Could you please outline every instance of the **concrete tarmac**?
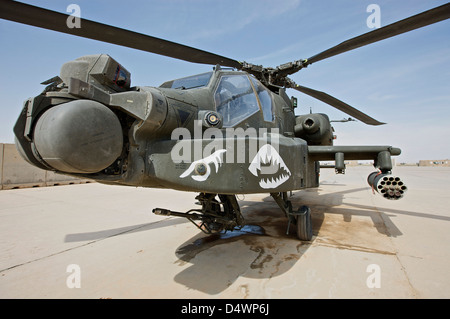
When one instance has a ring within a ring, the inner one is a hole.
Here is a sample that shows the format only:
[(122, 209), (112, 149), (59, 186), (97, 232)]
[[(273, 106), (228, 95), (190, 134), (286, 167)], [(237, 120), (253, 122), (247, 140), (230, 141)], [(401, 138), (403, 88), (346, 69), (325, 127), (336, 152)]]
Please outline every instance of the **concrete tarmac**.
[(314, 236), (311, 242), (297, 241), (293, 226), (286, 235), (287, 220), (268, 194), (238, 196), (248, 226), (241, 231), (219, 235), (204, 235), (190, 222), (182, 218), (156, 216), (151, 212), (156, 206), (182, 212), (195, 207), (195, 194), (169, 190), (108, 186), (97, 183), (0, 191), (0, 298), (284, 298), (450, 298), (450, 209), (450, 168), (396, 167), (394, 173), (402, 177), (409, 189), (405, 197), (398, 201), (389, 201), (372, 192), (365, 179), (374, 169), (368, 166), (348, 167), (345, 175), (335, 175), (332, 169), (321, 170), (320, 188), (293, 192), (293, 208), (306, 204), (312, 209)]

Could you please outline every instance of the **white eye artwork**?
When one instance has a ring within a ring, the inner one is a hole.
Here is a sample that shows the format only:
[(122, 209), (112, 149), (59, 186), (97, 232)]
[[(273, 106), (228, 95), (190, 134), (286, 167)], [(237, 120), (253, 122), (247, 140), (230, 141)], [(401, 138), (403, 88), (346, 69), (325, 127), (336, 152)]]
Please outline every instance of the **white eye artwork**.
[(226, 149), (221, 149), (206, 157), (202, 159), (192, 162), (188, 169), (179, 176), (180, 178), (184, 178), (190, 175), (190, 174), (195, 173), (191, 177), (193, 180), (201, 182), (206, 181), (210, 175), (211, 171), (210, 164), (214, 162), (216, 174), (219, 168), (223, 162), (222, 158), (222, 154), (226, 152)]
[(290, 171), (277, 151), (271, 144), (266, 144), (260, 148), (257, 154), (256, 154), (248, 168), (251, 173), (255, 176), (260, 178), (259, 184), (261, 188), (266, 189), (270, 189), (275, 188), (284, 183), (289, 179), (291, 175)]

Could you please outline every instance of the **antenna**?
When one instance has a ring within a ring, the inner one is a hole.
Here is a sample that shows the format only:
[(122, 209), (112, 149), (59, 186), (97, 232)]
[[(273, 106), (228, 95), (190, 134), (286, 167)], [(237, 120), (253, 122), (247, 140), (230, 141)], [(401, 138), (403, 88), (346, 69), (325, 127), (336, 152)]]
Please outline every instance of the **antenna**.
[(356, 121), (356, 120), (350, 117), (349, 118), (345, 118), (341, 120), (330, 120), (330, 122), (345, 122)]

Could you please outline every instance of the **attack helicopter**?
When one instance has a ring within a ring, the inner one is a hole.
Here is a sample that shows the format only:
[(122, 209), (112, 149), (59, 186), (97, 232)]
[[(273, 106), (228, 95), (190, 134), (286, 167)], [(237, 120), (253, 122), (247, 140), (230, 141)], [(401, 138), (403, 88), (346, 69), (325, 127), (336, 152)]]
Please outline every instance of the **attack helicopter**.
[(156, 215), (185, 217), (206, 233), (231, 231), (246, 224), (236, 194), (269, 193), (287, 217), (288, 227), (294, 223), (298, 239), (306, 241), (312, 240), (311, 211), (306, 205), (294, 210), (288, 195), (290, 191), (319, 187), (320, 161), (332, 161), (337, 174), (345, 173), (345, 160), (373, 160), (376, 171), (368, 176), (367, 183), (387, 200), (399, 200), (408, 190), (401, 178), (392, 174), (392, 156), (399, 156), (401, 149), (390, 146), (333, 146), (333, 128), (327, 115), (320, 113), (294, 115), (298, 100), (286, 94), (286, 89), (293, 89), (317, 99), (369, 125), (385, 124), (326, 93), (296, 84), (289, 76), (313, 64), (336, 55), (450, 18), (450, 4), (446, 4), (350, 39), (308, 58), (282, 64), (276, 67), (266, 67), (236, 60), (166, 40), (80, 18), (81, 28), (68, 28), (67, 23), (68, 15), (15, 1), (0, 0), (0, 18), (29, 25), (145, 51), (193, 63), (213, 65), (213, 71), (164, 82), (160, 87), (131, 86), (131, 73), (109, 55), (103, 54), (84, 56), (62, 65), (60, 74), (42, 83), (46, 86), (42, 93), (26, 100), (14, 128), (16, 146), (24, 160), (39, 168), (81, 178), (88, 178), (104, 184), (154, 188), (165, 188), (200, 193), (195, 199), (201, 208), (180, 212), (159, 208), (152, 209)]

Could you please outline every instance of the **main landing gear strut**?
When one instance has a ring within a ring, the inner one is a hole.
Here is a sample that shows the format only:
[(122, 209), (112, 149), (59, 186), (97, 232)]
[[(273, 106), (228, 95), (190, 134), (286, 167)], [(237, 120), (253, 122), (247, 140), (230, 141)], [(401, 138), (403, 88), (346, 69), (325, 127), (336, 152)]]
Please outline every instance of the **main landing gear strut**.
[[(198, 200), (197, 204), (201, 205), (201, 209), (192, 209), (184, 213), (171, 211), (166, 209), (158, 208), (153, 209), (153, 213), (164, 216), (174, 216), (187, 218), (190, 221), (204, 233), (209, 234), (225, 231), (231, 231), (242, 228), (246, 223), (241, 213), (240, 208), (235, 195), (201, 193), (195, 198)], [(271, 195), (288, 218), (287, 235), (289, 232), (290, 223), (296, 225), (297, 233), (297, 237), (303, 241), (310, 241), (312, 237), (311, 213), (309, 207), (305, 206), (300, 207), (297, 211), (293, 211), (291, 201), (288, 199), (287, 192), (281, 193), (271, 193)]]
[(293, 210), (291, 201), (288, 198), (287, 192), (280, 193), (272, 193), (270, 194), (285, 214), (288, 219), (288, 224), (286, 234), (289, 234), (289, 229), (291, 223), (295, 225), (298, 239), (305, 241), (310, 241), (313, 236), (311, 218), (311, 209), (307, 206), (302, 206), (296, 211)]

